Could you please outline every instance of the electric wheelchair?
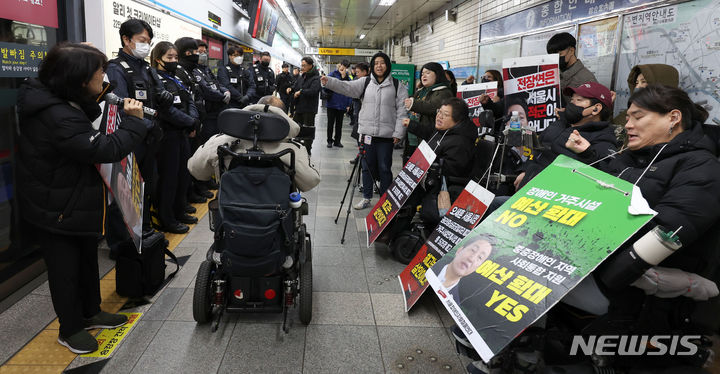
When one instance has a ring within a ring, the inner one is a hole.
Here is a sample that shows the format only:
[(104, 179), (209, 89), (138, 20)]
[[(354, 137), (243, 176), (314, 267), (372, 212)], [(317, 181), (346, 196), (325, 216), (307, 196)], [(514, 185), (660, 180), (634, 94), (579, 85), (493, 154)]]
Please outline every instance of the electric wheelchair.
[[(287, 315), (290, 308), (299, 306), (299, 319), (305, 325), (312, 319), (312, 274), (311, 239), (302, 220), (308, 211), (307, 201), (299, 199), (293, 179), (295, 171), (295, 152), (290, 148), (274, 154), (266, 154), (257, 142), (280, 142), (288, 137), (290, 126), (283, 117), (270, 113), (249, 112), (238, 109), (229, 109), (222, 112), (217, 120), (222, 133), (238, 138), (233, 144), (218, 147), (220, 182), (217, 198), (209, 202), (210, 226), (214, 234), (214, 241), (197, 273), (193, 299), (193, 317), (198, 324), (214, 322), (213, 331), (217, 328), (224, 312), (283, 313), (283, 330), (288, 333), (289, 327)], [(252, 141), (252, 147), (246, 150), (234, 150), (242, 140)], [(280, 161), (283, 156), (290, 159), (289, 167)]]

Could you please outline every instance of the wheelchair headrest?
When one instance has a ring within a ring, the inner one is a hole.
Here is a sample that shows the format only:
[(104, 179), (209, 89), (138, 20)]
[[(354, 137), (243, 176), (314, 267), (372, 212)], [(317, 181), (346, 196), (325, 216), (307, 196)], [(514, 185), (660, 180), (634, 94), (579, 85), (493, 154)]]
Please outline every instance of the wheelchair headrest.
[[(249, 111), (238, 109), (228, 109), (221, 112), (218, 118), (218, 125), (221, 132), (234, 137), (246, 140), (253, 140), (255, 135), (257, 135), (257, 140), (266, 142), (281, 141), (287, 138), (290, 130), (290, 126), (286, 119), (274, 113)], [(255, 134), (255, 127), (254, 122), (257, 122), (257, 134)]]

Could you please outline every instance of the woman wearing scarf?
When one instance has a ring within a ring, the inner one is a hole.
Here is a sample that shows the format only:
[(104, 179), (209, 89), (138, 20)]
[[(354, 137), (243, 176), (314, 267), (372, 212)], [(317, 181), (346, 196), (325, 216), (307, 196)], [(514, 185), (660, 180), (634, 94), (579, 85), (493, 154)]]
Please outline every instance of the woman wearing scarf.
[(405, 106), (409, 113), (409, 118), (403, 122), (408, 128), (407, 139), (403, 153), (403, 163), (407, 161), (422, 140), (429, 140), (435, 131), (435, 124), (436, 114), (443, 101), (454, 96), (449, 88), (449, 83), (440, 64), (431, 62), (424, 65), (421, 70), (421, 80), (422, 86), (412, 97), (405, 100)]

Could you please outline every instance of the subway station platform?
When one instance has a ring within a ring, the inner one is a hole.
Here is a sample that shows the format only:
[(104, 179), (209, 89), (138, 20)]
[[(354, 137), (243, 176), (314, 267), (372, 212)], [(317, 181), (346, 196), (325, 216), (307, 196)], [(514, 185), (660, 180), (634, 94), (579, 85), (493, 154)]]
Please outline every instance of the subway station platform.
[[(453, 325), (453, 320), (433, 295), (428, 294), (406, 315), (397, 276), (404, 266), (393, 259), (386, 246), (379, 243), (367, 249), (364, 219), (369, 210), (352, 210), (344, 246), (340, 243), (347, 204), (343, 209), (338, 224), (334, 223), (352, 166), (349, 162), (357, 152), (346, 117), (343, 129), (343, 148), (326, 148), (326, 114), (321, 110), (316, 119), (317, 130), (312, 159), (322, 176), (321, 185), (303, 195), (309, 200), (310, 214), (304, 218), (313, 241), (313, 317), (310, 326), (300, 324), (297, 309), (291, 312), (292, 325), (288, 334), (282, 333), (282, 314), (225, 314), (217, 332), (211, 332), (211, 324), (199, 325), (193, 320), (192, 301), (195, 275), (212, 240), (207, 214), (207, 204), (197, 204), (199, 221), (187, 235), (168, 235), (170, 247), (184, 265), (174, 278), (143, 306), (127, 307), (127, 300), (115, 293), (114, 261), (109, 260), (107, 247), (100, 252), (101, 285), (104, 311), (143, 313), (108, 358), (83, 357), (75, 355), (57, 343), (58, 325), (52, 306), (47, 282), (41, 279), (25, 288), (27, 294), (0, 315), (0, 374), (17, 373), (270, 373), (464, 373), (467, 360), (456, 355), (449, 327)], [(396, 149), (393, 164), (395, 174), (400, 168), (400, 151)], [(167, 273), (176, 267), (168, 261)], [(362, 198), (356, 191), (355, 202)]]

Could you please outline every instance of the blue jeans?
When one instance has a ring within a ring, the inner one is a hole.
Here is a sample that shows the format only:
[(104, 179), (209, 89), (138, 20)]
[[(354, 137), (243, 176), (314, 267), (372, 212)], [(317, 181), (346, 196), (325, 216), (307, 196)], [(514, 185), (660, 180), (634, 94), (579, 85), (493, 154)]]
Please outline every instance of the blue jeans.
[(391, 169), (392, 163), (393, 142), (383, 138), (373, 138), (372, 144), (364, 146), (365, 152), (364, 163), (363, 161), (362, 166), (363, 197), (367, 199), (371, 199), (373, 195), (374, 177), (380, 178), (380, 194), (384, 193), (391, 183), (393, 178)]

